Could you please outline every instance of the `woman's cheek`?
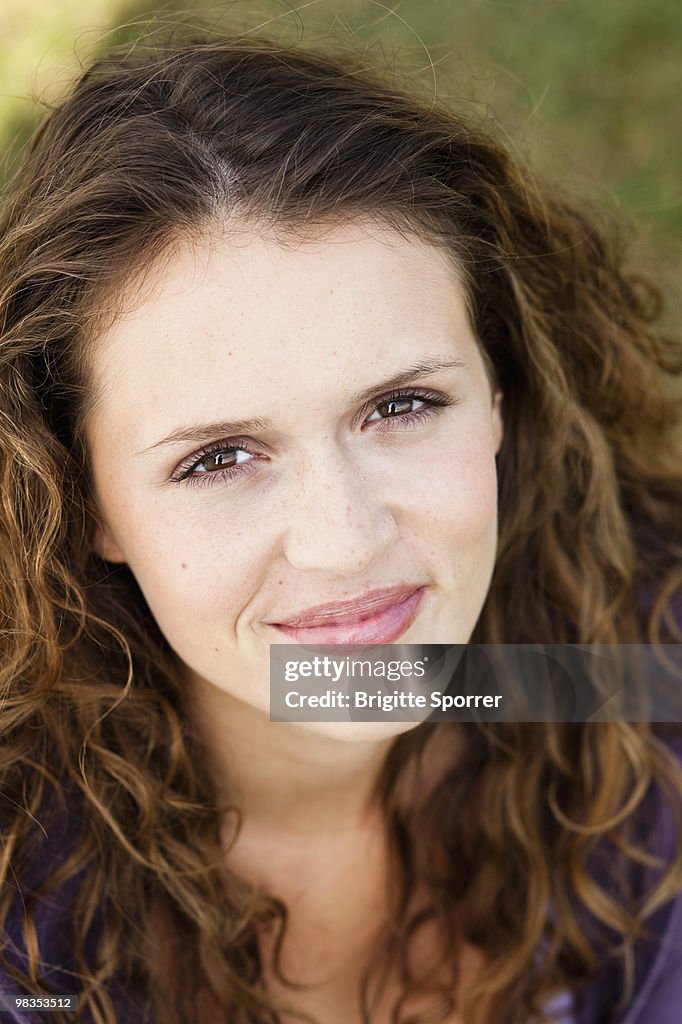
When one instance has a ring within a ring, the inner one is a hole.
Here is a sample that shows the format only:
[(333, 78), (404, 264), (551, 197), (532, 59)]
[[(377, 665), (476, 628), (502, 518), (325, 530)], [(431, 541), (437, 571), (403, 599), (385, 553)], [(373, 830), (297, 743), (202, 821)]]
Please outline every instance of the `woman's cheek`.
[(196, 514), (183, 516), (176, 508), (172, 517), (161, 517), (139, 537), (140, 543), (134, 547), (129, 566), (153, 614), (163, 632), (168, 628), (176, 629), (178, 624), (208, 620), (218, 614), (225, 614), (226, 606), (240, 602), (240, 583), (253, 577), (252, 552), (247, 545), (244, 528), (227, 525), (227, 516), (218, 516), (214, 507), (202, 518)]
[(428, 465), (414, 475), (414, 498), (424, 518), (447, 524), (452, 531), (465, 537), (488, 536), (491, 523), (496, 523), (497, 505), (497, 477), (493, 447), (475, 434), (449, 442), (444, 441), (432, 449)]

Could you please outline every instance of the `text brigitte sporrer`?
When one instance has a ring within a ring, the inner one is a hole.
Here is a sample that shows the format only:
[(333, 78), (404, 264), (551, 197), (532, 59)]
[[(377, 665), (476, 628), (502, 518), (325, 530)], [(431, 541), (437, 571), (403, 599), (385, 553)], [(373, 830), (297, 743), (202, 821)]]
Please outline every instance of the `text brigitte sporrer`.
[(349, 694), (339, 690), (327, 690), (319, 694), (303, 694), (298, 691), (288, 691), (285, 695), (285, 705), (290, 708), (316, 708), (365, 709), (373, 708), (381, 711), (390, 712), (400, 709), (431, 708), (444, 710), (477, 707), (498, 708), (503, 698), (501, 695), (445, 694), (440, 691), (432, 692), (428, 698), (423, 694), (418, 694), (408, 691), (395, 691), (388, 693), (381, 691), (374, 693), (359, 691)]

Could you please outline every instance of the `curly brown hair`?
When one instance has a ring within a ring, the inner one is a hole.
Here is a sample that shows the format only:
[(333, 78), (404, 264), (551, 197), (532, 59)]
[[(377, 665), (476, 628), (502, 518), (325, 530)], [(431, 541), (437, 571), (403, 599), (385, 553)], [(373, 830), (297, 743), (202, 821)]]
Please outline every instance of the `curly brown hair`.
[[(77, 878), (69, 940), (82, 999), (76, 1019), (115, 1024), (114, 985), (129, 986), (158, 1023), (277, 1021), (281, 1005), (265, 990), (258, 936), (268, 928), (284, 936), (287, 906), (226, 873), (219, 835), (221, 808), (185, 708), (178, 666), (129, 569), (98, 559), (91, 544), (98, 518), (83, 427), (95, 401), (88, 356), (124, 285), (179, 238), (200, 236), (230, 212), (285, 236), (364, 215), (435, 244), (450, 254), (464, 277), (472, 324), (488, 367), (505, 396), (505, 435), (499, 458), (499, 544), (495, 572), (472, 642), (492, 643), (614, 643), (680, 641), (671, 607), (682, 578), (682, 473), (677, 452), (680, 403), (668, 385), (682, 370), (681, 345), (656, 331), (659, 295), (646, 281), (625, 272), (622, 241), (600, 214), (539, 183), (496, 139), (494, 131), (428, 99), (395, 74), (364, 67), (362, 58), (290, 48), (252, 37), (222, 42), (196, 38), (150, 49), (114, 47), (84, 73), (67, 98), (43, 119), (6, 194), (0, 226), (0, 623), (2, 627), (0, 924), (7, 928), (20, 887), (26, 960), (21, 965), (4, 942), (0, 965), (32, 991), (51, 991), (35, 915), (50, 894)], [(410, 995), (434, 981), (408, 973), (406, 949), (426, 919), (436, 920), (442, 936), (443, 1016), (455, 1005), (457, 953), (462, 936), (485, 952), (485, 969), (459, 1010), (466, 1024), (526, 1022), (558, 988), (583, 989), (605, 961), (616, 966), (627, 1000), (636, 940), (653, 912), (682, 890), (682, 774), (662, 726), (618, 723), (465, 725), (465, 756), (417, 808), (399, 798), (402, 779), (422, 762), (436, 737), (448, 739), (449, 724), (424, 723), (393, 742), (380, 785), (399, 892), (391, 946), (378, 953), (404, 965), (404, 1010)], [(667, 864), (651, 862), (640, 814), (655, 791), (675, 818), (679, 842)], [(51, 826), (67, 812), (79, 834), (48, 878), (35, 873)], [(657, 866), (656, 883), (638, 900), (632, 894), (633, 871)], [(416, 918), (407, 905), (418, 883), (425, 885), (432, 904)], [(609, 865), (609, 884), (591, 870), (603, 854)]]

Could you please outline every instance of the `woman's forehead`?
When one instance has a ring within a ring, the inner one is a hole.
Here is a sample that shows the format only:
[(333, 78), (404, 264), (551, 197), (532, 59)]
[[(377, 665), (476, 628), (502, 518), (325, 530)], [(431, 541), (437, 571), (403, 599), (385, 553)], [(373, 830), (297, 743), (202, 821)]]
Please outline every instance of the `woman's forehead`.
[(156, 357), (165, 360), (172, 356), (209, 357), (219, 334), (221, 351), (247, 345), (246, 356), (261, 357), (289, 343), (296, 348), (314, 340), (318, 353), (330, 337), (339, 355), (343, 356), (344, 340), (371, 335), (378, 341), (418, 328), (420, 334), (464, 324), (466, 300), (454, 266), (443, 251), (416, 238), (408, 240), (389, 228), (360, 228), (356, 225), (343, 225), (319, 238), (291, 240), (290, 245), (252, 230), (218, 237), (211, 235), (177, 245), (154, 264), (143, 268), (143, 276), (132, 282), (114, 319), (93, 342), (93, 367), (98, 375), (113, 377), (128, 364)]
[[(153, 419), (158, 436), (182, 411), (189, 422), (209, 409), (218, 419), (226, 402), (247, 415), (263, 415), (263, 396), (275, 403), (280, 388), (295, 389), (304, 401), (313, 401), (317, 388), (326, 395), (361, 390), (422, 359), (469, 360), (474, 344), (463, 293), (451, 264), (439, 250), (418, 241), (406, 240), (395, 232), (360, 231), (343, 227), (320, 238), (285, 247), (263, 235), (242, 233), (234, 245), (228, 236), (180, 247), (147, 274), (137, 298), (131, 294), (126, 310), (95, 344), (91, 366), (99, 413), (106, 419)], [(146, 436), (135, 441), (151, 443)]]

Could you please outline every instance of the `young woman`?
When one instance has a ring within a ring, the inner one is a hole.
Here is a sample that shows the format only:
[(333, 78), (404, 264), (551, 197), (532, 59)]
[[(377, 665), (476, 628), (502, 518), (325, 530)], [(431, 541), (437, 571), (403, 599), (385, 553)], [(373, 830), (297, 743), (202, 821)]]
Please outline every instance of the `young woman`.
[[(540, 186), (483, 130), (349, 58), (292, 50), (252, 39), (111, 52), (92, 66), (38, 130), (5, 199), (0, 238), (1, 693), (1, 980), (5, 1020), (110, 1024), (238, 1024), (244, 1022), (515, 1024), (542, 1022), (673, 1024), (682, 998), (682, 773), (676, 727), (641, 723), (271, 722), (268, 683), (270, 644), (367, 641), (426, 643), (679, 643), (682, 473), (673, 447), (679, 412), (667, 384), (682, 368), (681, 347), (656, 332), (656, 291), (623, 270), (620, 247), (592, 213)], [(78, 994), (77, 1012), (37, 998)]]

